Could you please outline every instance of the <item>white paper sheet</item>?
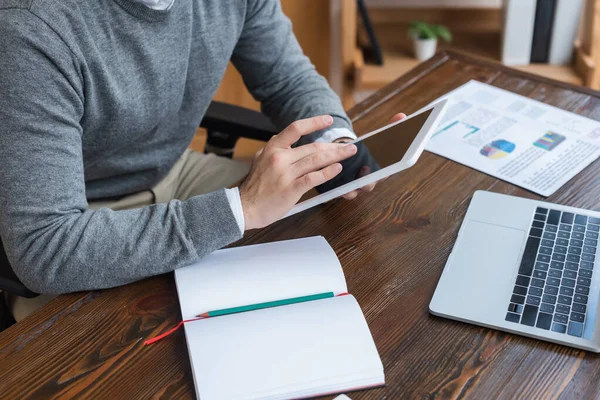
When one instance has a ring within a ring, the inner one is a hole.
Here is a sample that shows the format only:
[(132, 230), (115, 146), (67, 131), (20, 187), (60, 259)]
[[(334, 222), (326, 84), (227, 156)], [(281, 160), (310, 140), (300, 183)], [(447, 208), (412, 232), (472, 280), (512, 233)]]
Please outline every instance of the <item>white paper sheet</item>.
[(449, 98), (446, 114), (437, 131), (431, 139), (426, 149), (432, 152), (544, 196), (549, 196), (600, 156), (600, 123), (594, 120), (476, 81), (471, 81), (441, 98)]
[(330, 292), (337, 294), (348, 292), (341, 265), (334, 251), (322, 236), (313, 237), (219, 250), (192, 265), (175, 271), (175, 276), (183, 320), (190, 319), (202, 313), (228, 308)]
[(198, 398), (202, 400), (288, 399), (349, 390), (384, 384), (383, 367), (368, 327), (357, 302), (351, 295), (199, 320), (184, 324)]

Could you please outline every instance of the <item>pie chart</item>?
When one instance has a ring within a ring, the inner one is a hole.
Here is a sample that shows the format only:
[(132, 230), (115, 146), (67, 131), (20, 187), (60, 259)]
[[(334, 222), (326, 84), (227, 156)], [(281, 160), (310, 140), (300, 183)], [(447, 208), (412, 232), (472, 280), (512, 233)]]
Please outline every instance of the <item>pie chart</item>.
[(504, 157), (513, 152), (516, 147), (514, 143), (501, 139), (495, 140), (490, 143), (486, 145), (480, 150), (480, 154), (488, 158), (493, 159), (499, 159)]

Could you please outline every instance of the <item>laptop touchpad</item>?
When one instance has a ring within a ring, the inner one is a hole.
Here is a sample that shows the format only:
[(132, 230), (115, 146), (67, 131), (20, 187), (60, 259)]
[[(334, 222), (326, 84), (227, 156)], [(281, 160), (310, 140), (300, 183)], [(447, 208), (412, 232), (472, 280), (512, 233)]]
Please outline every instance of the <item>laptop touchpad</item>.
[[(452, 259), (448, 275), (455, 289), (452, 295), (447, 296), (457, 303), (463, 311), (471, 317), (476, 316), (480, 318), (486, 315), (488, 320), (492, 316), (504, 318), (512, 290), (510, 290), (525, 242), (525, 231), (508, 227), (496, 225), (469, 219), (452, 254)], [(499, 310), (503, 312), (496, 315), (492, 310)]]

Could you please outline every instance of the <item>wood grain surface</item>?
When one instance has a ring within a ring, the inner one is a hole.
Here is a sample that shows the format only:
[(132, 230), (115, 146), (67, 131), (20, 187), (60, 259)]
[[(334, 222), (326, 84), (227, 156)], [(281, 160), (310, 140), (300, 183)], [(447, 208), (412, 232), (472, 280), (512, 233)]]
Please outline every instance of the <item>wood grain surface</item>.
[[(510, 399), (600, 399), (600, 359), (598, 355), (436, 317), (429, 314), (427, 308), (474, 190), (486, 190), (537, 199), (542, 197), (430, 153), (426, 152), (415, 166), (380, 183), (374, 192), (351, 201), (337, 200), (279, 222), (265, 229), (251, 232), (238, 245), (319, 235), (325, 236), (342, 261), (350, 292), (356, 297), (365, 314), (385, 367), (387, 387), (352, 393), (353, 400), (437, 398)], [(183, 330), (152, 346), (143, 346), (143, 341), (174, 326), (181, 318), (171, 273), (117, 289), (61, 296), (19, 324), (0, 334), (0, 397), (9, 399), (75, 397), (122, 399), (169, 398), (193, 398), (194, 390)], [(600, 121), (600, 93), (552, 81), (453, 52), (442, 52), (349, 111), (360, 134), (383, 125), (396, 112), (410, 113), (473, 78)], [(548, 199), (549, 202), (600, 210), (600, 161), (596, 161)]]

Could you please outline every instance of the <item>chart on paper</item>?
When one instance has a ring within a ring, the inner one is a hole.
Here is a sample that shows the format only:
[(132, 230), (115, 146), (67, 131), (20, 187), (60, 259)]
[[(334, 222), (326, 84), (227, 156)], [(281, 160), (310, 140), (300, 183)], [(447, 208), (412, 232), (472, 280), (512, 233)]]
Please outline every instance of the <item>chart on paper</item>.
[(471, 81), (442, 97), (449, 99), (446, 115), (427, 146), (427, 150), (544, 196), (549, 196), (600, 156), (600, 122), (476, 81)]

